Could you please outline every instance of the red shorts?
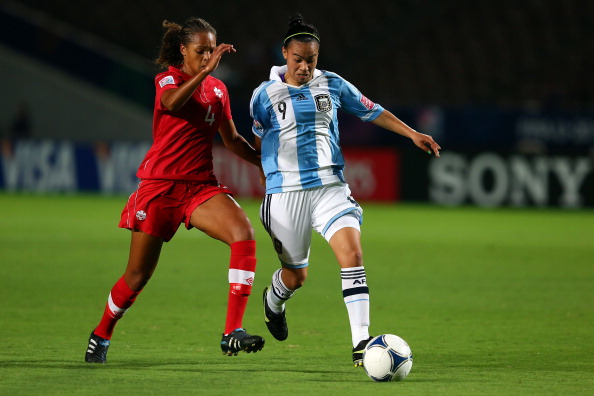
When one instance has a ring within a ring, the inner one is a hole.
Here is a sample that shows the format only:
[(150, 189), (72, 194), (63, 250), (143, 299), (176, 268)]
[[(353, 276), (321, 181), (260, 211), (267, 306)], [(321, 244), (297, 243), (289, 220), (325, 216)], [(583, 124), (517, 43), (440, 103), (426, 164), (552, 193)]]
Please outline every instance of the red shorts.
[(165, 180), (151, 180), (147, 179), (140, 182), (137, 189), (130, 197), (122, 212), (119, 227), (123, 228), (139, 230), (168, 241), (174, 236), (180, 224), (184, 223), (187, 229), (193, 228), (190, 222), (191, 213), (200, 205), (217, 194), (223, 193), (231, 195), (231, 191), (217, 183), (201, 183)]

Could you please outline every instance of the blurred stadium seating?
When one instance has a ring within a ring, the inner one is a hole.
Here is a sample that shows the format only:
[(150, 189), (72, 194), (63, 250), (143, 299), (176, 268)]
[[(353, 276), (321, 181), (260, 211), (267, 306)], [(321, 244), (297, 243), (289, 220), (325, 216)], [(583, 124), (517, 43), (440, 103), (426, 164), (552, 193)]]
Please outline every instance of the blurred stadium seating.
[[(238, 53), (225, 56), (215, 74), (229, 86), (234, 120), (241, 133), (251, 140), (248, 102), (253, 89), (268, 78), (270, 66), (284, 63), (280, 51), (289, 16), (298, 11), (321, 31), (320, 69), (333, 70), (356, 85), (365, 95), (389, 109), (414, 128), (431, 134), (444, 147), (444, 155), (438, 160), (430, 160), (401, 137), (346, 115), (340, 115), (342, 147), (359, 150), (349, 162), (350, 182), (358, 197), (376, 198), (362, 190), (377, 182), (395, 181), (391, 199), (430, 201), (448, 205), (471, 203), (483, 206), (524, 205), (575, 207), (594, 206), (594, 80), (589, 76), (594, 68), (594, 0), (400, 0), (354, 1), (303, 0), (291, 6), (270, 0), (250, 1), (123, 1), (3, 0), (0, 4), (0, 108), (0, 139), (4, 139), (0, 156), (0, 186), (12, 191), (56, 191), (97, 190), (108, 193), (129, 191), (136, 181), (134, 172), (150, 140), (156, 56), (162, 34), (161, 24), (164, 19), (182, 23), (190, 16), (204, 17), (218, 29), (218, 42), (234, 43)], [(391, 176), (380, 176), (365, 155), (375, 158), (376, 147), (388, 148), (394, 157)], [(238, 192), (249, 178), (242, 170), (224, 178), (239, 181), (234, 187)], [(227, 166), (230, 160), (221, 154), (222, 163)]]
[(323, 43), (320, 67), (338, 72), (376, 100), (393, 105), (433, 104), (450, 106), (481, 103), (495, 104), (508, 107), (551, 106), (567, 109), (591, 109), (594, 104), (594, 80), (587, 76), (594, 66), (594, 2), (587, 0), (393, 0), (366, 2), (345, 0), (339, 2), (304, 0), (293, 6), (280, 6), (274, 1), (143, 1), (141, 6), (134, 2), (107, 0), (99, 2), (72, 2), (64, 0), (18, 0), (23, 4), (86, 32), (91, 33), (147, 59), (154, 57), (161, 34), (160, 24), (164, 18), (182, 22), (189, 16), (203, 16), (219, 30), (219, 40), (234, 43), (238, 49), (237, 56), (226, 59), (232, 72), (229, 81), (238, 96), (245, 98), (260, 81), (266, 78), (269, 65), (279, 63), (278, 50), (288, 19), (296, 7), (321, 31)]

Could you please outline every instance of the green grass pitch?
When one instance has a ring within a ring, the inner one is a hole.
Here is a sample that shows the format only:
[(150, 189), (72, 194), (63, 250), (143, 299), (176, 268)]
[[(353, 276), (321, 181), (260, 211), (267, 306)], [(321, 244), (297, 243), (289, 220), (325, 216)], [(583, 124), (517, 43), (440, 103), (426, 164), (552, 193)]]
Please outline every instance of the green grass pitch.
[(351, 367), (349, 325), (341, 294), (339, 270), (331, 251), (320, 236), (314, 235), (308, 281), (288, 305), (289, 339), (279, 343), (268, 334), (262, 319), (261, 293), (278, 265), (273, 248), (258, 219), (258, 202), (240, 200), (257, 232), (259, 262), (253, 294), (243, 323), (250, 332), (263, 335), (268, 340), (262, 352), (231, 357), (222, 356), (219, 345), (226, 307), (228, 247), (193, 230), (180, 229), (171, 243), (165, 245), (158, 269), (138, 300), (116, 327), (106, 365), (90, 365), (83, 362), (88, 335), (100, 318), (110, 288), (124, 270), (129, 246), (129, 233), (116, 227), (125, 197), (16, 195), (1, 193), (0, 200), (0, 395), (81, 395), (86, 394), (333, 395), (594, 395), (594, 212), (533, 209), (442, 208), (422, 205), (385, 205), (364, 203), (363, 247), (371, 299), (371, 334), (394, 333), (408, 341), (414, 352), (414, 364), (410, 376), (401, 383), (373, 383), (362, 370)]

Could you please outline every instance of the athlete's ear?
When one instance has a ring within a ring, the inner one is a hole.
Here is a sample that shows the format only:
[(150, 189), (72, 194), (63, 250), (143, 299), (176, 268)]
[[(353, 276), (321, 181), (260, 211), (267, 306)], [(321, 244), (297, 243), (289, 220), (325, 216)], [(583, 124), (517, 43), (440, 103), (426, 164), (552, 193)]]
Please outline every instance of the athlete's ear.
[(185, 48), (184, 44), (180, 44), (180, 51), (184, 57), (185, 55), (186, 57), (186, 46)]
[(288, 53), (285, 47), (283, 45), (282, 50), (282, 54), (285, 60), (287, 60), (288, 54)]

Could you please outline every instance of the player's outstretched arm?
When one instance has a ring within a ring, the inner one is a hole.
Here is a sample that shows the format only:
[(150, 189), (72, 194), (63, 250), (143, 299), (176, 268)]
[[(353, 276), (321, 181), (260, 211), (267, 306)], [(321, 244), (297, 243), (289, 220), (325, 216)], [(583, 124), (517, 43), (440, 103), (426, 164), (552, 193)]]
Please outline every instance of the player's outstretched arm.
[(411, 128), (386, 109), (372, 122), (372, 123), (386, 129), (411, 139), (415, 145), (424, 151), (439, 157), (439, 150), (442, 148), (435, 142), (431, 136), (420, 133)]
[(250, 145), (237, 131), (232, 119), (230, 120), (223, 120), (219, 128), (219, 132), (223, 140), (223, 142), (226, 148), (243, 159), (261, 168), (260, 152)]

